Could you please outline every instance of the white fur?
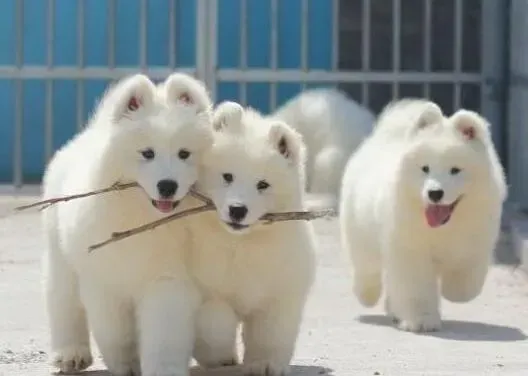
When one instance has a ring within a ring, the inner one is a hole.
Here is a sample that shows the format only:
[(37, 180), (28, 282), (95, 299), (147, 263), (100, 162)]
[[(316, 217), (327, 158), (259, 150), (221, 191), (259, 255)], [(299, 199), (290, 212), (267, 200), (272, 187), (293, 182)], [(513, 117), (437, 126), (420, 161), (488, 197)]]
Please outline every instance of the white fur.
[[(87, 127), (56, 153), (48, 167), (44, 179), (44, 197), (53, 197), (91, 191), (109, 186), (117, 182), (138, 182), (141, 188), (99, 195), (58, 204), (44, 211), (43, 222), (48, 241), (46, 261), (46, 293), (50, 324), (53, 364), (65, 373), (85, 369), (92, 361), (89, 344), (88, 329), (92, 332), (109, 370), (117, 376), (132, 375), (154, 376), (169, 375), (187, 375), (193, 340), (193, 315), (199, 304), (199, 294), (187, 276), (183, 259), (188, 240), (183, 226), (161, 227), (109, 245), (92, 253), (88, 253), (89, 246), (106, 239), (114, 232), (129, 229), (160, 218), (161, 214), (150, 201), (160, 199), (156, 184), (163, 179), (172, 179), (180, 185), (170, 202), (183, 199), (191, 185), (195, 183), (202, 154), (212, 145), (211, 104), (205, 88), (197, 81), (188, 76), (176, 73), (172, 75), (157, 89), (145, 75), (135, 75), (122, 80), (106, 92)], [(148, 148), (154, 149), (155, 157), (149, 161), (140, 153)], [(192, 154), (184, 161), (178, 154), (184, 148)], [(134, 111), (133, 97), (138, 105)]]
[(333, 88), (319, 88), (305, 91), (290, 100), (270, 116), (282, 120), (298, 131), (303, 137), (307, 150), (307, 191), (311, 193), (326, 195), (325, 200), (331, 199), (338, 200), (339, 190), (346, 163), (349, 157), (371, 130), (375, 120), (374, 116), (369, 110), (350, 99), (342, 92)]
[[(480, 292), (485, 280), (491, 255), (499, 234), (503, 200), (506, 196), (505, 178), (491, 140), (487, 122), (474, 112), (462, 110), (447, 118), (435, 103), (419, 100), (403, 100), (388, 106), (380, 116), (378, 124), (372, 134), (349, 160), (343, 180), (340, 223), (343, 245), (353, 264), (355, 294), (364, 306), (374, 306), (382, 293), (382, 271), (385, 271), (387, 294), (386, 309), (403, 330), (416, 331), (436, 330), (441, 326), (438, 281), (440, 281), (440, 293), (450, 301), (465, 302), (476, 297)], [(438, 227), (430, 227), (425, 216), (425, 207), (430, 204), (427, 189), (444, 189), (444, 195), (440, 203), (449, 204), (462, 197), (448, 222)], [(462, 132), (470, 128), (475, 136), (471, 141)], [(453, 167), (459, 168), (461, 172), (451, 173)]]
[[(304, 148), (300, 136), (283, 122), (267, 120), (253, 110), (244, 110), (235, 103), (223, 103), (215, 112), (215, 144), (204, 160), (205, 169), (200, 175), (198, 188), (212, 198), (217, 208), (217, 213), (208, 213), (190, 218), (193, 243), (191, 262), (192, 271), (205, 297), (205, 304), (201, 307), (198, 322), (195, 357), (202, 366), (211, 367), (236, 363), (235, 338), (237, 326), (242, 321), (245, 352), (243, 363), (247, 374), (264, 375), (281, 375), (286, 372), (294, 350), (306, 298), (314, 277), (314, 236), (311, 224), (303, 221), (277, 223), (265, 225), (258, 221), (264, 213), (297, 210), (302, 210), (304, 183)], [(239, 223), (248, 227), (236, 230), (227, 225), (230, 221), (229, 205), (245, 205), (249, 212)], [(259, 191), (256, 184), (265, 180), (270, 186)], [(232, 183), (226, 182), (222, 174), (232, 174)]]

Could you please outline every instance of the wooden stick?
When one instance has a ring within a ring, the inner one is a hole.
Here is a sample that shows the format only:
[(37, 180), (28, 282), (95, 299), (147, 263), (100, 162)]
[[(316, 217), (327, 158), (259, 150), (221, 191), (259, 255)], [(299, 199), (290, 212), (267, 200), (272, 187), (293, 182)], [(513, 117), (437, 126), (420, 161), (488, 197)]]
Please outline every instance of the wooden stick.
[(109, 187), (97, 190), (79, 194), (47, 199), (30, 204), (17, 207), (13, 210), (20, 211), (36, 207), (41, 206), (40, 210), (43, 210), (57, 203), (62, 202), (66, 202), (75, 199), (83, 198), (96, 195), (114, 191), (119, 191), (128, 189), (134, 187), (138, 187), (138, 183), (132, 182), (134, 183), (117, 183)]
[[(53, 205), (61, 202), (65, 202), (76, 199), (83, 198), (96, 195), (115, 191), (119, 191), (124, 190), (135, 187), (140, 187), (136, 182), (123, 184), (124, 183), (116, 183), (109, 187), (101, 189), (80, 194), (71, 195), (48, 199), (21, 206), (14, 208), (15, 211), (20, 211), (40, 206), (39, 210), (41, 211), (46, 209)], [(194, 189), (190, 189), (190, 194), (204, 203), (209, 204), (213, 204), (211, 200), (204, 195)]]
[(149, 230), (151, 230), (161, 225), (177, 219), (196, 214), (208, 211), (212, 211), (215, 210), (214, 205), (206, 204), (204, 205), (179, 212), (173, 214), (155, 221), (124, 231), (120, 232), (114, 232), (110, 238), (102, 242), (93, 245), (89, 247), (89, 252), (91, 252), (106, 245), (129, 237), (140, 233)]
[[(89, 250), (90, 252), (106, 245), (129, 237), (148, 230), (151, 230), (161, 225), (187, 216), (215, 210), (215, 206), (212, 200), (193, 188), (188, 193), (193, 197), (201, 201), (203, 205), (176, 213), (152, 222), (121, 232), (114, 232), (110, 238), (102, 242), (90, 246)], [(20, 211), (40, 206), (41, 211), (55, 204), (72, 200), (115, 191), (119, 191), (140, 186), (135, 182), (130, 183), (116, 183), (109, 187), (89, 192), (55, 198), (51, 198), (15, 208), (14, 211)], [(278, 222), (297, 220), (310, 220), (337, 215), (333, 209), (326, 209), (317, 211), (302, 211), (275, 213), (269, 213), (262, 216), (260, 220), (266, 225)]]
[[(215, 210), (215, 206), (210, 202), (204, 203), (204, 205), (179, 212), (152, 222), (121, 232), (114, 232), (110, 238), (100, 243), (95, 244), (89, 247), (89, 252), (97, 249), (114, 242), (121, 240), (148, 230), (151, 230), (163, 224), (188, 216), (198, 214), (203, 212)], [(335, 211), (332, 209), (325, 209), (323, 210), (308, 212), (302, 211), (275, 213), (269, 213), (264, 215), (261, 219), (267, 225), (278, 222), (297, 220), (311, 220), (331, 216), (335, 216)], [(210, 201), (209, 199), (198, 194), (197, 198)]]

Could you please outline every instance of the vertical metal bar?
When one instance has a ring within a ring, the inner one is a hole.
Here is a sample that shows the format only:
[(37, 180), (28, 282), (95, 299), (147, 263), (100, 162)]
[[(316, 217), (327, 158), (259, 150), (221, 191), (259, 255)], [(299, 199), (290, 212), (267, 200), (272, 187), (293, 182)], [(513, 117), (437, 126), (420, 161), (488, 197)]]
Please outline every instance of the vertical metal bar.
[(332, 3), (332, 42), (331, 40), (332, 46), (332, 63), (331, 61), (333, 71), (337, 71), (339, 63), (339, 14), (340, 0), (333, 0)]
[(217, 80), (216, 76), (217, 58), (217, 45), (218, 41), (217, 34), (217, 19), (218, 11), (217, 13), (218, 0), (209, 0), (208, 2), (209, 6), (208, 11), (208, 52), (207, 63), (208, 61), (207, 70), (207, 85), (209, 89), (211, 97), (216, 101), (216, 92)]
[[(363, 0), (362, 5), (362, 60), (362, 71), (365, 72), (369, 71), (370, 67), (370, 52), (371, 20), (371, 4), (370, 0)], [(369, 83), (363, 81), (362, 86), (362, 101), (364, 105), (368, 106), (369, 98)]]
[(176, 0), (169, 0), (169, 25), (168, 48), (168, 54), (169, 66), (173, 71), (176, 66), (176, 33)]
[(463, 5), (462, 0), (455, 0), (455, 20), (454, 47), (455, 73), (457, 76), (456, 81), (454, 84), (454, 88), (453, 109), (456, 111), (461, 105), (461, 84), (459, 76), (462, 71), (462, 66), (463, 30), (462, 26), (463, 14)]
[[(85, 30), (84, 7), (84, 0), (77, 0), (77, 65), (79, 70), (82, 70), (84, 67), (84, 34)], [(76, 114), (77, 126), (77, 130), (79, 131), (83, 128), (84, 124), (84, 79), (77, 79), (77, 86), (76, 98), (77, 110)]]
[[(278, 67), (278, 5), (278, 0), (271, 0), (271, 47), (271, 68), (274, 72)], [(275, 81), (270, 84), (270, 112), (275, 110), (277, 106), (277, 84)]]
[(208, 0), (197, 0), (196, 3), (197, 20), (196, 25), (196, 34), (197, 38), (196, 45), (196, 77), (208, 84), (207, 79), (207, 75), (208, 43), (211, 43), (208, 40), (209, 35), (207, 31), (208, 25), (207, 8)]
[[(51, 79), (46, 80), (45, 117), (45, 133), (44, 142), (45, 156), (44, 154), (46, 165), (52, 155), (53, 151), (53, 80)], [(54, 18), (55, 0), (48, 0), (47, 5), (47, 19), (46, 23), (47, 35), (47, 69), (51, 70), (53, 67), (54, 56), (53, 52), (54, 42)]]
[[(526, 22), (525, 22), (528, 5), (525, 1), (512, 1), (510, 5), (511, 9), (502, 1), (492, 0), (482, 0), (481, 29), (481, 69), (482, 79), (481, 84), (480, 111), (490, 123), (493, 141), (508, 171), (510, 164), (519, 164), (522, 172), (526, 171), (526, 165), (520, 161), (526, 161), (527, 157), (525, 152), (526, 148), (511, 148), (507, 140), (514, 142), (519, 140), (518, 133), (512, 131), (514, 127), (520, 126), (524, 130), (524, 124), (510, 124), (506, 122), (508, 69), (515, 73), (517, 67), (508, 67), (508, 61), (503, 57), (509, 54), (511, 48), (522, 48), (517, 54), (513, 54), (513, 58), (517, 55), (519, 67), (524, 70), (526, 60), (523, 45), (506, 43), (509, 37), (515, 37), (515, 33), (510, 34), (509, 25), (518, 27), (518, 36), (524, 43), (527, 33)], [(528, 205), (524, 187), (527, 187), (524, 182), (520, 188), (523, 192), (521, 200), (524, 207)], [(521, 117), (526, 112), (515, 105), (515, 101), (511, 101), (510, 105), (515, 106), (515, 110)], [(508, 23), (508, 10), (514, 16), (521, 11), (519, 17), (514, 17)], [(510, 175), (514, 179), (521, 178), (512, 171)]]
[[(308, 58), (309, 38), (308, 29), (309, 13), (308, 0), (301, 0), (301, 70), (304, 72), (308, 71)], [(306, 81), (302, 81), (302, 90), (306, 90)]]
[(115, 68), (115, 33), (116, 11), (116, 7), (115, 0), (108, 0), (108, 22), (107, 26), (108, 30), (108, 65), (109, 69)]
[[(393, 40), (392, 63), (393, 71), (396, 77), (400, 71), (401, 33), (401, 0), (393, 0)], [(394, 79), (392, 85), (392, 96), (393, 100), (397, 99), (399, 95), (399, 82)]]
[[(424, 43), (423, 47), (424, 71), (428, 73), (431, 72), (431, 52), (432, 48), (431, 43), (431, 36), (432, 10), (432, 0), (425, 0), (424, 15)], [(430, 95), (430, 83), (425, 81), (424, 86), (424, 97), (429, 99)]]
[(147, 42), (148, 12), (147, 4), (146, 0), (140, 0), (140, 14), (139, 37), (139, 58), (140, 68), (142, 72), (145, 72), (147, 68)]
[[(240, 63), (240, 69), (245, 70), (247, 69), (247, 0), (241, 0), (240, 3)], [(240, 84), (240, 100), (242, 105), (245, 106), (247, 105), (247, 84), (244, 80)]]
[[(22, 170), (23, 166), (22, 155), (22, 138), (23, 116), (23, 86), (22, 79), (18, 78), (15, 82), (15, 124), (14, 135), (13, 158), (13, 183), (16, 188), (21, 188), (23, 181), (23, 174)], [(22, 69), (23, 61), (24, 37), (24, 0), (18, 0), (16, 3), (16, 12), (15, 16), (16, 22), (16, 43), (15, 62), (18, 70)]]

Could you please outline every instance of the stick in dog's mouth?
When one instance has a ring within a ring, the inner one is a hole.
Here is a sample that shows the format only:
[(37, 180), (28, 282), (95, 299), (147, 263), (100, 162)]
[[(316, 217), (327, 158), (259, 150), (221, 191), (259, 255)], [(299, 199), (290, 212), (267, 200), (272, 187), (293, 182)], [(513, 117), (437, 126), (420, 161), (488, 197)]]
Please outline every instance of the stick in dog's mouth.
[[(196, 190), (193, 187), (188, 194), (193, 197), (201, 201), (203, 205), (172, 214), (160, 219), (125, 231), (113, 233), (111, 237), (104, 241), (93, 245), (88, 248), (90, 252), (106, 245), (129, 237), (145, 231), (151, 230), (161, 225), (177, 219), (192, 215), (198, 214), (203, 212), (216, 210), (215, 206), (211, 199)], [(120, 183), (118, 182), (107, 188), (97, 190), (80, 194), (51, 198), (15, 208), (14, 211), (20, 211), (32, 208), (41, 207), (42, 210), (59, 203), (105, 193), (119, 191), (140, 186), (136, 182), (128, 183)], [(292, 212), (270, 213), (263, 215), (260, 220), (266, 225), (278, 222), (297, 220), (312, 220), (325, 217), (336, 216), (335, 209), (324, 209), (315, 211), (298, 211)]]

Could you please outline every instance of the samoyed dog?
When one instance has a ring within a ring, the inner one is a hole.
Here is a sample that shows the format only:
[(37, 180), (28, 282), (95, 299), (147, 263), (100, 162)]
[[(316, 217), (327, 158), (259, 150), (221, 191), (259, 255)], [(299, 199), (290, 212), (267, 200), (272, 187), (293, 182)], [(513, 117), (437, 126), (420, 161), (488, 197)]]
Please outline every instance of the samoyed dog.
[(334, 88), (318, 88), (305, 91), (288, 101), (270, 116), (283, 121), (291, 126), (301, 134), (307, 149), (307, 160), (306, 164), (307, 176), (306, 184), (307, 191), (320, 199), (326, 198), (334, 206), (338, 204), (339, 191), (345, 166), (349, 157), (362, 141), (370, 134), (376, 118), (371, 111), (350, 99), (341, 91)]
[(192, 235), (191, 270), (203, 295), (204, 302), (197, 317), (197, 337), (194, 355), (199, 364), (207, 368), (237, 363), (236, 342), (237, 326), (242, 322), (245, 350), (243, 364), (246, 374), (259, 375), (283, 375), (287, 370), (294, 351), (306, 299), (314, 278), (314, 253), (315, 241), (311, 223), (299, 221), (264, 224), (258, 220), (266, 213), (302, 210), (304, 189), (304, 147), (300, 135), (283, 122), (266, 119), (251, 109), (243, 110), (241, 106), (232, 102), (224, 102), (217, 107), (214, 115), (215, 139), (213, 148), (206, 154), (197, 187), (214, 201), (216, 211), (189, 218)]
[(176, 73), (169, 77), (158, 90), (147, 76), (139, 74), (123, 79), (105, 93), (87, 127), (55, 154), (47, 169), (44, 179), (44, 197), (54, 197), (92, 191), (117, 183), (137, 182), (140, 188), (94, 196), (58, 204), (44, 211), (43, 222), (48, 244), (46, 259), (46, 295), (51, 333), (52, 363), (63, 372), (78, 372), (93, 363), (88, 336), (92, 332), (109, 370), (115, 375), (187, 375), (193, 344), (194, 311), (199, 304), (198, 293), (185, 270), (183, 256), (188, 239), (183, 229), (161, 227), (109, 245), (90, 254), (88, 247), (107, 238), (115, 231), (122, 231), (160, 218), (174, 211), (198, 178), (198, 166), (205, 151), (212, 146), (213, 138), (211, 101), (203, 85), (190, 76)]
[(484, 118), (473, 112), (461, 109), (449, 117), (444, 116), (437, 104), (423, 100), (405, 99), (389, 105), (382, 113), (372, 134), (349, 160), (343, 180), (340, 223), (343, 245), (353, 264), (355, 294), (364, 306), (374, 306), (382, 293), (382, 272), (384, 272), (386, 291), (386, 310), (403, 331), (434, 331), (441, 327), (439, 303), (440, 295), (453, 302), (467, 302), (479, 295), (485, 281), (491, 256), (499, 236), (503, 201), (507, 192), (504, 174), (490, 136), (489, 125)]

